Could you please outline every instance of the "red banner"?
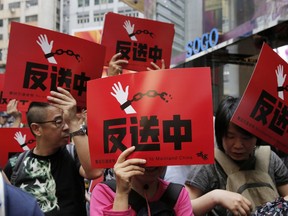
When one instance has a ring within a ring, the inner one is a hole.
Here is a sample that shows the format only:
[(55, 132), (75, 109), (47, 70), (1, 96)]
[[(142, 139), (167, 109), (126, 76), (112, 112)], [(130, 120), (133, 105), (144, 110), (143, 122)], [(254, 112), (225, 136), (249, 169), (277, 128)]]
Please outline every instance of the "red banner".
[[(0, 167), (4, 167), (7, 162), (8, 158), (12, 156), (13, 154), (18, 153), (24, 151), (23, 148), (30, 149), (31, 149), (35, 146), (36, 142), (35, 138), (31, 133), (29, 128), (0, 128), (0, 135), (1, 139), (0, 146)], [(24, 145), (26, 147), (21, 147), (20, 145)]]
[(288, 136), (287, 131), (288, 117), (288, 81), (286, 77), (288, 70), (288, 66), (286, 62), (266, 44), (264, 44), (261, 51), (258, 61), (244, 94), (236, 111), (233, 116), (232, 121), (233, 122), (243, 128), (270, 144), (283, 151), (284, 152), (288, 153), (288, 146), (287, 142)]
[(105, 51), (105, 47), (95, 43), (65, 34), (45, 29), (14, 22), (11, 26), (6, 72), (5, 77), (4, 96), (8, 98), (12, 98), (24, 100), (45, 101), (50, 90), (55, 90), (58, 85), (70, 91), (77, 101), (78, 105), (82, 107), (86, 105), (86, 87), (87, 81), (93, 79), (101, 77), (104, 63)]
[(93, 166), (98, 167), (113, 167), (119, 154), (127, 148), (133, 145), (137, 148), (131, 157), (138, 157), (147, 159), (147, 166), (158, 166), (186, 164), (205, 164), (214, 163), (214, 156), (212, 96), (210, 70), (209, 68), (188, 68), (186, 69), (173, 69), (127, 74), (99, 79), (88, 82), (87, 101), (88, 131), (91, 157)]
[(147, 67), (151, 67), (151, 62), (156, 63), (161, 69), (161, 59), (165, 60), (166, 68), (169, 68), (170, 64), (174, 31), (174, 25), (172, 24), (151, 20), (120, 15), (110, 12), (105, 15), (105, 19), (101, 44), (107, 47), (106, 52), (105, 65), (107, 65), (114, 54), (121, 52), (122, 54), (122, 58), (129, 61), (128, 65), (123, 65), (123, 68), (138, 71), (146, 71)]

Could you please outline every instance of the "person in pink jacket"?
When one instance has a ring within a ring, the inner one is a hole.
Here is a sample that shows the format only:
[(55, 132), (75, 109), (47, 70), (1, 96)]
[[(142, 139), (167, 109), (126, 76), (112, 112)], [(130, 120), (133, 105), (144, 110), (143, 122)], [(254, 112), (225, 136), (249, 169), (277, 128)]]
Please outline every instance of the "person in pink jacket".
[[(147, 201), (143, 207), (148, 211), (148, 215), (150, 215), (151, 208), (151, 203), (160, 199), (170, 183), (163, 180), (160, 177), (167, 167), (145, 167), (146, 159), (133, 158), (127, 159), (127, 158), (135, 149), (134, 145), (124, 151), (120, 154), (116, 163), (114, 166), (114, 170), (116, 179), (116, 193), (106, 183), (100, 183), (96, 185), (92, 192), (90, 204), (90, 216), (133, 216), (138, 214), (136, 212), (129, 203), (129, 194), (133, 189)], [(173, 209), (176, 216), (194, 216), (191, 203), (188, 193), (183, 186)]]

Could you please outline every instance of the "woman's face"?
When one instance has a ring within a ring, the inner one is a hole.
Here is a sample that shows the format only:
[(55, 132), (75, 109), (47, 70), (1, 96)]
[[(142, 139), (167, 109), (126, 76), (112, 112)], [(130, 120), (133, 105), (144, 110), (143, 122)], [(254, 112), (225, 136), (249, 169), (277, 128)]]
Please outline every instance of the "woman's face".
[(228, 128), (227, 135), (223, 137), (223, 146), (226, 154), (232, 158), (234, 160), (239, 161), (243, 160), (247, 160), (253, 152), (256, 145), (257, 139), (255, 136), (244, 134), (235, 124), (231, 123), (230, 123)]
[(136, 176), (134, 176), (137, 180), (143, 184), (152, 184), (154, 182), (158, 182), (158, 179), (163, 173), (166, 169), (166, 167), (145, 167), (145, 171), (144, 175)]

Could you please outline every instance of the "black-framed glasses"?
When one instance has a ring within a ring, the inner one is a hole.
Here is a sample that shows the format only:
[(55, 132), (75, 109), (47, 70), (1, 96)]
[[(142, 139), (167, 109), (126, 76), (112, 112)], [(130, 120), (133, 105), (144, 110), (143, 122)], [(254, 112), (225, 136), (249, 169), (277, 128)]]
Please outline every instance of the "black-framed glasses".
[(63, 128), (65, 124), (65, 121), (62, 119), (58, 119), (54, 120), (46, 121), (38, 122), (34, 122), (38, 124), (54, 123), (54, 125), (58, 128), (62, 127)]

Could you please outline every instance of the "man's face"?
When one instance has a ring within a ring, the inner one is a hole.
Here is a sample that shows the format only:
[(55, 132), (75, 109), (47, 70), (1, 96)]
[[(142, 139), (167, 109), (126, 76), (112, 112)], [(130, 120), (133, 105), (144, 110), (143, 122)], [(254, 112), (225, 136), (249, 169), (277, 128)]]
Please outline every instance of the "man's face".
[(62, 110), (58, 108), (53, 106), (48, 106), (50, 107), (45, 108), (47, 115), (46, 119), (42, 122), (36, 123), (40, 126), (41, 136), (41, 142), (43, 142), (48, 145), (51, 145), (51, 147), (57, 147), (65, 145), (70, 142), (69, 141), (70, 135), (68, 126), (65, 122), (63, 118), (63, 112)]

